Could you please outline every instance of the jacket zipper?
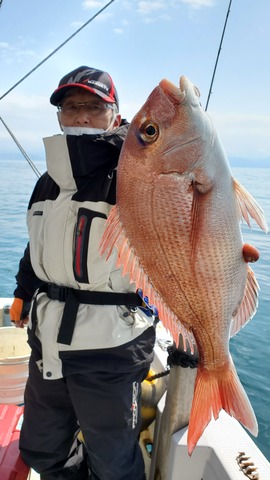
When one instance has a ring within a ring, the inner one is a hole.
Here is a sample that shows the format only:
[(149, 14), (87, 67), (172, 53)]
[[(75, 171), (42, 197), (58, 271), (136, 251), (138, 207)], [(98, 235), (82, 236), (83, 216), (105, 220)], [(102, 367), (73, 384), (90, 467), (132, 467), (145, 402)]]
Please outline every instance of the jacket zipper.
[(97, 217), (107, 219), (106, 215), (100, 212), (96, 212), (85, 208), (80, 208), (78, 212), (77, 222), (75, 232), (75, 239), (73, 265), (73, 269), (75, 278), (78, 282), (83, 283), (89, 283), (88, 262), (88, 256), (89, 244), (90, 232), (93, 219)]
[(81, 279), (83, 275), (83, 250), (85, 233), (87, 222), (87, 218), (85, 215), (81, 215), (79, 218), (76, 231), (75, 257), (75, 272), (77, 277)]

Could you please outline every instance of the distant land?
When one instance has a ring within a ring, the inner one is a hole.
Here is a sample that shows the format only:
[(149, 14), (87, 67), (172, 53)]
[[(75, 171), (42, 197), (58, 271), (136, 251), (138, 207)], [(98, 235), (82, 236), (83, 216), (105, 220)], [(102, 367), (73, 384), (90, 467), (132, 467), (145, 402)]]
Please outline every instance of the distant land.
[[(248, 159), (237, 157), (228, 157), (229, 161), (231, 167), (254, 168), (270, 168), (270, 158), (252, 159)], [(22, 161), (26, 161), (23, 156), (20, 152), (16, 153), (14, 151), (10, 152), (10, 151), (5, 153), (0, 151), (0, 160), (17, 160), (21, 157)], [(44, 153), (37, 152), (33, 154), (29, 153), (29, 156), (33, 163), (34, 162), (41, 162), (45, 161), (45, 157)]]

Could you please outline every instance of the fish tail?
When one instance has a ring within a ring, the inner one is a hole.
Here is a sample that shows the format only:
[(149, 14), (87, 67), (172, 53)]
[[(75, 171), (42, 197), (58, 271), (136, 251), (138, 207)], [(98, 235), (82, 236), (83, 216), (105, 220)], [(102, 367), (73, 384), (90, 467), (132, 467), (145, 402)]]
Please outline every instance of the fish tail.
[(196, 380), (188, 430), (188, 453), (191, 455), (199, 439), (212, 418), (217, 419), (219, 415), (220, 410), (224, 409), (228, 414), (236, 419), (256, 437), (258, 433), (258, 427), (256, 418), (252, 407), (244, 389), (241, 384), (234, 366), (231, 359), (230, 364), (222, 367), (219, 372), (208, 370), (202, 366), (199, 366)]

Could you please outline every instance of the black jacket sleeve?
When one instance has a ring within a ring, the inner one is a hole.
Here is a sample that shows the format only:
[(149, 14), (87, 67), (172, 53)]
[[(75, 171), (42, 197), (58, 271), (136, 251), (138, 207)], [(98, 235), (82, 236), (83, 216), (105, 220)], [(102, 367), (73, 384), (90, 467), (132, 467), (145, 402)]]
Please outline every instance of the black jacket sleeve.
[(37, 277), (32, 267), (30, 257), (30, 253), (29, 242), (25, 250), (24, 255), (20, 261), (19, 266), (19, 270), (16, 276), (17, 286), (14, 292), (14, 296), (22, 299), (27, 302), (31, 301), (35, 290), (41, 286), (43, 282)]

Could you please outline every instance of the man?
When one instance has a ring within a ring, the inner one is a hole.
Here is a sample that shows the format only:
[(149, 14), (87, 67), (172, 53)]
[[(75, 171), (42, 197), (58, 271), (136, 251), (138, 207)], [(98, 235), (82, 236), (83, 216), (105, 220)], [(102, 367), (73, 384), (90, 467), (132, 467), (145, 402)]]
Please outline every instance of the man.
[[(142, 303), (134, 288), (115, 266), (116, 255), (107, 261), (99, 255), (98, 251), (107, 216), (116, 199), (116, 169), (120, 150), (128, 128), (127, 122), (121, 120), (117, 93), (113, 82), (108, 73), (92, 68), (82, 66), (64, 76), (49, 100), (57, 107), (59, 124), (64, 134), (45, 139), (47, 171), (38, 181), (29, 203), (28, 212), (29, 243), (20, 262), (14, 301), (11, 310), (11, 318), (17, 326), (23, 326), (28, 320), (29, 301), (32, 301), (28, 331), (29, 341), (32, 350), (29, 366), (29, 376), (25, 393), (25, 412), (20, 441), (21, 453), (26, 463), (40, 473), (42, 480), (82, 479), (123, 480), (141, 480), (145, 478), (143, 461), (138, 441), (140, 426), (140, 405), (141, 383), (146, 376), (152, 359), (155, 336), (154, 328), (138, 307)], [(85, 445), (78, 446), (77, 434), (81, 429)], [(80, 455), (83, 447), (87, 455)]]

